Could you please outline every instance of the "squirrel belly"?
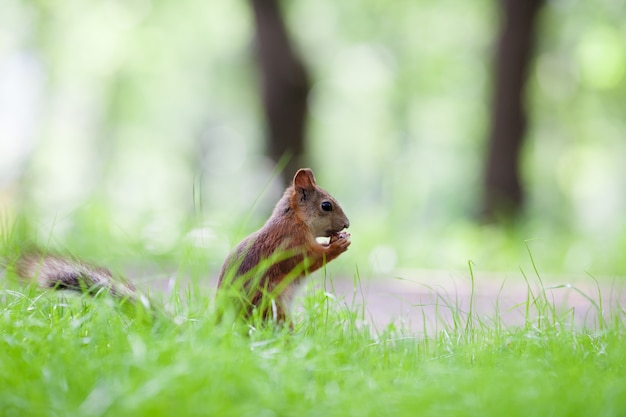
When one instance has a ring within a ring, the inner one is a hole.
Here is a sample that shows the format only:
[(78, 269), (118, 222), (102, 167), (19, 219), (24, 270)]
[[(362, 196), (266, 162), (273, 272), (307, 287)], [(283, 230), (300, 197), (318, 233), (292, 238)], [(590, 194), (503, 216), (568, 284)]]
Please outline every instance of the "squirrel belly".
[[(317, 185), (312, 171), (308, 169), (300, 169), (294, 177), (292, 185), (287, 188), (283, 196), (276, 205), (272, 214), (263, 227), (239, 243), (227, 258), (222, 268), (218, 283), (218, 294), (226, 292), (234, 293), (238, 300), (245, 316), (249, 316), (254, 309), (260, 309), (262, 318), (284, 321), (298, 285), (306, 275), (320, 268), (347, 250), (350, 245), (350, 234), (341, 231), (349, 227), (349, 220), (336, 200), (326, 191)], [(328, 244), (317, 243), (316, 237), (331, 237)]]

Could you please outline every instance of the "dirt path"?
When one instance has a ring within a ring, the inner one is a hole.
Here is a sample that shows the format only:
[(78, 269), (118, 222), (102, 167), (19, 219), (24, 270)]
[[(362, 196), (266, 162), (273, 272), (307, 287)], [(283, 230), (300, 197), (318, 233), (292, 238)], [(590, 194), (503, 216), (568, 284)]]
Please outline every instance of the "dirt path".
[[(552, 318), (556, 314), (564, 324), (597, 328), (601, 311), (605, 319), (624, 312), (622, 306), (626, 306), (626, 278), (600, 278), (598, 283), (588, 276), (571, 277), (545, 276), (540, 279), (530, 276), (528, 285), (520, 273), (474, 273), (474, 285), (467, 272), (459, 273), (441, 271), (403, 270), (395, 274), (404, 278), (382, 277), (363, 279), (355, 289), (354, 280), (338, 278), (325, 281), (319, 273), (310, 278), (315, 286), (322, 288), (353, 308), (364, 309), (366, 323), (379, 331), (394, 323), (408, 332), (418, 334), (433, 334), (439, 330), (453, 325), (455, 319), (460, 319), (463, 326), (469, 312), (473, 311), (474, 323), (493, 323), (497, 321), (505, 325), (524, 325), (527, 315), (532, 320), (536, 320), (540, 313)], [(168, 279), (149, 280), (149, 288), (168, 292)], [(203, 283), (212, 289), (216, 287), (216, 280)], [(533, 303), (533, 299), (539, 299), (539, 308)]]
[(442, 328), (443, 324), (452, 325), (456, 314), (464, 320), (471, 308), (476, 319), (487, 323), (498, 320), (507, 325), (524, 325), (527, 312), (526, 307), (530, 306), (528, 316), (534, 319), (541, 313), (552, 316), (551, 308), (538, 308), (532, 305), (532, 298), (542, 297), (566, 323), (596, 328), (602, 311), (605, 319), (623, 310), (621, 306), (626, 305), (625, 287), (626, 279), (602, 279), (599, 285), (590, 277), (575, 277), (567, 280), (561, 277), (542, 277), (543, 285), (536, 277), (528, 286), (521, 274), (516, 275), (476, 273), (473, 286), (468, 273), (456, 275), (439, 271), (401, 271), (402, 279), (384, 278), (363, 280), (356, 294), (353, 282), (345, 280), (334, 280), (332, 284), (336, 295), (349, 304), (354, 300), (356, 305), (364, 305), (370, 323), (380, 330), (392, 322), (401, 323), (408, 330), (416, 333), (431, 332)]

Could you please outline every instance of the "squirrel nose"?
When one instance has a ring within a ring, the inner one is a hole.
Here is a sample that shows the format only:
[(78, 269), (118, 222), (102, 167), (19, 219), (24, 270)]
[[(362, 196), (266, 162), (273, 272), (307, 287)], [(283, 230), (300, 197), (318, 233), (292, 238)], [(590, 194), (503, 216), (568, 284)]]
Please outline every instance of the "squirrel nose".
[(346, 219), (346, 221), (343, 227), (344, 228), (346, 229), (349, 228), (350, 223), (349, 220)]

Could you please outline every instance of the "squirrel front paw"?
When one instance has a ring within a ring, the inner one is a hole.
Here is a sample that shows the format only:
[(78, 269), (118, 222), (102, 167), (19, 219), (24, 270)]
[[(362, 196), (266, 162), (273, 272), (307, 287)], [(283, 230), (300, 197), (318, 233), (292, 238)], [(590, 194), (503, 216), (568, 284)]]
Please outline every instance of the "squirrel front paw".
[(330, 237), (329, 244), (329, 251), (338, 253), (342, 253), (347, 250), (351, 243), (350, 238), (350, 234), (347, 232), (339, 232), (334, 234)]
[(345, 239), (349, 240), (350, 236), (351, 235), (347, 232), (339, 232), (330, 236), (330, 238), (329, 243), (332, 244), (332, 243), (341, 239)]

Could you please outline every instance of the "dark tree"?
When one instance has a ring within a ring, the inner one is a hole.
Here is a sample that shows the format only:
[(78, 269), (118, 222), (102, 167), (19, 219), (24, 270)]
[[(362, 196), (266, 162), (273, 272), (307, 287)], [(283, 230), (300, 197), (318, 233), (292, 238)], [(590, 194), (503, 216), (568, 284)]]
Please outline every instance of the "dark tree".
[(283, 178), (291, 178), (303, 162), (307, 113), (307, 98), (310, 88), (309, 78), (302, 62), (294, 50), (282, 16), (278, 0), (249, 0), (253, 10), (256, 35), (256, 47), (262, 91), (264, 110), (267, 128), (267, 139), (269, 155), (276, 163), (284, 157), (290, 157), (283, 173)]
[(483, 206), (485, 220), (494, 220), (501, 216), (512, 218), (519, 212), (524, 202), (524, 194), (520, 179), (520, 153), (526, 129), (526, 116), (524, 106), (524, 93), (528, 70), (532, 55), (535, 37), (536, 18), (544, 0), (501, 0), (502, 10), (502, 21), (495, 56), (495, 75), (491, 122), (485, 178), (485, 192)]

